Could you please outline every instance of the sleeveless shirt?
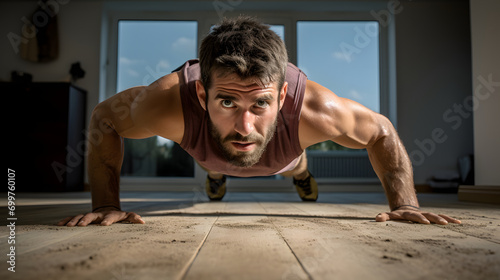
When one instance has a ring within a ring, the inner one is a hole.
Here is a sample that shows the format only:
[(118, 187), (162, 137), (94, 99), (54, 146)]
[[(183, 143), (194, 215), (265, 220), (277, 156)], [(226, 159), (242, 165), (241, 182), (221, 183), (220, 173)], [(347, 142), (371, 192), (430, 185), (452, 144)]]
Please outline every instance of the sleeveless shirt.
[(210, 134), (208, 123), (209, 117), (208, 112), (202, 108), (197, 97), (195, 81), (200, 79), (200, 69), (198, 60), (189, 60), (181, 68), (180, 90), (185, 128), (183, 137), (180, 146), (194, 158), (201, 165), (207, 169), (231, 176), (241, 177), (268, 176), (282, 173), (294, 168), (303, 152), (299, 142), (298, 127), (307, 78), (303, 72), (291, 63), (288, 64), (285, 81), (288, 81), (288, 90), (283, 106), (278, 115), (277, 127), (274, 135), (258, 163), (250, 167), (240, 167), (230, 164), (222, 154), (218, 145)]

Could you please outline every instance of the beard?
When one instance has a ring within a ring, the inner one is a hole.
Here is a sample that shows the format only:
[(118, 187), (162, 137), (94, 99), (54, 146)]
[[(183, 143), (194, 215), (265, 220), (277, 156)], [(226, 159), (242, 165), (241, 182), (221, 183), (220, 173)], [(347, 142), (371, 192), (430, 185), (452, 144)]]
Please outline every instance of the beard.
[[(236, 132), (223, 137), (213, 123), (210, 117), (208, 119), (208, 123), (210, 134), (217, 144), (225, 159), (231, 164), (238, 167), (248, 168), (258, 163), (263, 154), (266, 150), (267, 146), (274, 136), (277, 127), (278, 117), (276, 116), (274, 123), (267, 129), (265, 137), (254, 131), (246, 137)], [(253, 151), (247, 152), (238, 151), (234, 152), (228, 147), (232, 141), (249, 142), (254, 142), (256, 146)]]

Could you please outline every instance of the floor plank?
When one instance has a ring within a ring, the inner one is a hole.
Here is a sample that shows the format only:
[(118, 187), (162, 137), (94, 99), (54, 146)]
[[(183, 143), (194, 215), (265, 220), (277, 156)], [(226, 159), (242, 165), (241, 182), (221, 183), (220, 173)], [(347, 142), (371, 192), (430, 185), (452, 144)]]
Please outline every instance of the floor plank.
[(218, 219), (199, 254), (196, 258), (185, 279), (283, 279), (292, 270), (296, 279), (309, 279), (308, 275), (304, 271), (287, 244), (266, 217), (258, 216), (223, 216)]

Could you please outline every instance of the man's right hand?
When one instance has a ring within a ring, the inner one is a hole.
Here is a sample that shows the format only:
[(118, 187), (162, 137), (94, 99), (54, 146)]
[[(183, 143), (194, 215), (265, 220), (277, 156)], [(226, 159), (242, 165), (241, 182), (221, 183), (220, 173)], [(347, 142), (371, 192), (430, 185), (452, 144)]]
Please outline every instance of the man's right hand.
[(102, 208), (95, 211), (91, 213), (83, 214), (75, 216), (68, 217), (60, 221), (57, 225), (60, 226), (66, 226), (70, 227), (77, 226), (86, 226), (89, 224), (99, 224), (103, 226), (108, 226), (114, 223), (120, 222), (137, 223), (144, 224), (145, 222), (141, 217), (141, 216), (133, 212), (126, 212), (118, 210), (115, 208), (111, 207), (109, 208)]

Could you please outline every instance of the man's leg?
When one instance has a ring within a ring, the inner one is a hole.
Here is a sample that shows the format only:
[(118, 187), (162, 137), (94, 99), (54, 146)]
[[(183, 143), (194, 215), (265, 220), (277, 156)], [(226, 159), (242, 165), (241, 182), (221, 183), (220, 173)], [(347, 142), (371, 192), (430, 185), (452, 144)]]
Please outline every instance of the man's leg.
[(305, 149), (303, 153), (300, 157), (300, 159), (295, 168), (289, 171), (283, 173), (280, 175), (287, 177), (293, 177), (293, 181), (297, 191), (299, 195), (303, 201), (316, 201), (318, 196), (318, 191), (317, 184), (315, 180), (308, 170), (306, 153)]
[(224, 174), (206, 169), (205, 167), (198, 163), (204, 170), (208, 173), (207, 176), (205, 187), (206, 192), (209, 199), (213, 201), (217, 201), (222, 200), (226, 192), (226, 177)]

